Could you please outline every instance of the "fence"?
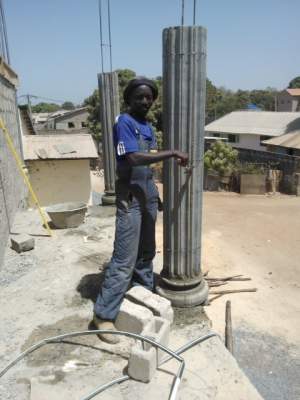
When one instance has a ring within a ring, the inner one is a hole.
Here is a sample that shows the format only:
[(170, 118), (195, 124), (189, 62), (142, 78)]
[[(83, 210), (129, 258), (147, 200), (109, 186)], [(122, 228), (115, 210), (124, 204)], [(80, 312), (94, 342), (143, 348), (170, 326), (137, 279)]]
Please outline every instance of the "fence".
[(240, 163), (255, 163), (262, 164), (269, 169), (273, 169), (282, 171), (282, 179), (280, 185), (280, 191), (284, 193), (295, 194), (296, 186), (295, 173), (300, 172), (300, 157), (286, 155), (284, 154), (270, 152), (264, 151), (260, 151), (238, 148), (239, 155), (238, 155)]

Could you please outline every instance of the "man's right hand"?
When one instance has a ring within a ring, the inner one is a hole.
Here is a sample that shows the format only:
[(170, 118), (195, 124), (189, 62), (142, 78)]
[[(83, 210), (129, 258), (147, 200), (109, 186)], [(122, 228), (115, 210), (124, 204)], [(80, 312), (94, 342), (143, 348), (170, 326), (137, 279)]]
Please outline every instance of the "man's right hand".
[(179, 165), (183, 167), (185, 167), (187, 165), (188, 161), (188, 155), (187, 153), (176, 150), (174, 152), (174, 158), (176, 158)]

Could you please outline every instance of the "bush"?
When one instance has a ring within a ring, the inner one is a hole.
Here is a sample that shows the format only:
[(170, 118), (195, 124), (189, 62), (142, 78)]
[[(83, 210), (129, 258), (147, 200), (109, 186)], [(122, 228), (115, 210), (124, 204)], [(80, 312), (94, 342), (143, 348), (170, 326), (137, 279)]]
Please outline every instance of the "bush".
[(242, 174), (256, 174), (261, 175), (266, 174), (266, 167), (264, 164), (254, 163), (242, 163), (244, 164), (240, 164), (237, 168), (241, 175)]
[(236, 166), (238, 154), (238, 151), (233, 149), (229, 144), (222, 141), (217, 141), (211, 145), (210, 149), (205, 152), (204, 157), (204, 164), (207, 169), (216, 173), (220, 176), (231, 174), (234, 170)]

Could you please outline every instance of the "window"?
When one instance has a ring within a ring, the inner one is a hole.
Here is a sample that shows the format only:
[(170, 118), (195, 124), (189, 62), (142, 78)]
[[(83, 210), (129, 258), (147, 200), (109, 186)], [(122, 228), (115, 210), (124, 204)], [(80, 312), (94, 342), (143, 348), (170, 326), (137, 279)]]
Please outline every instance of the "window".
[(260, 145), (262, 146), (266, 146), (266, 144), (262, 143), (264, 141), (273, 138), (270, 136), (261, 135), (260, 138)]
[(283, 100), (281, 100), (281, 104), (284, 104), (286, 102)]
[(86, 128), (87, 127), (87, 123), (85, 122), (81, 122), (81, 126), (82, 128)]
[(215, 133), (214, 132), (213, 137), (220, 137), (220, 134), (219, 133)]
[(75, 126), (73, 122), (68, 122), (68, 128), (75, 128)]
[(228, 134), (228, 142), (231, 143), (239, 143), (239, 135), (232, 134)]

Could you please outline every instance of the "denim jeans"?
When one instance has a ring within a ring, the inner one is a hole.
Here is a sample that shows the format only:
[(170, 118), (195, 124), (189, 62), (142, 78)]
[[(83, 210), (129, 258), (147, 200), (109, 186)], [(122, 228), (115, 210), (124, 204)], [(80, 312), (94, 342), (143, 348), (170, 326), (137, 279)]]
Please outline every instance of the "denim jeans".
[(152, 178), (148, 178), (143, 184), (140, 189), (131, 191), (127, 184), (116, 183), (117, 206), (115, 238), (113, 255), (105, 271), (105, 277), (95, 304), (94, 310), (96, 315), (102, 319), (111, 320), (115, 320), (119, 311), (123, 298), (130, 285), (140, 285), (152, 291), (154, 283), (153, 280), (153, 265), (152, 261), (155, 255), (155, 226), (157, 213), (158, 197), (158, 193), (156, 187)]

